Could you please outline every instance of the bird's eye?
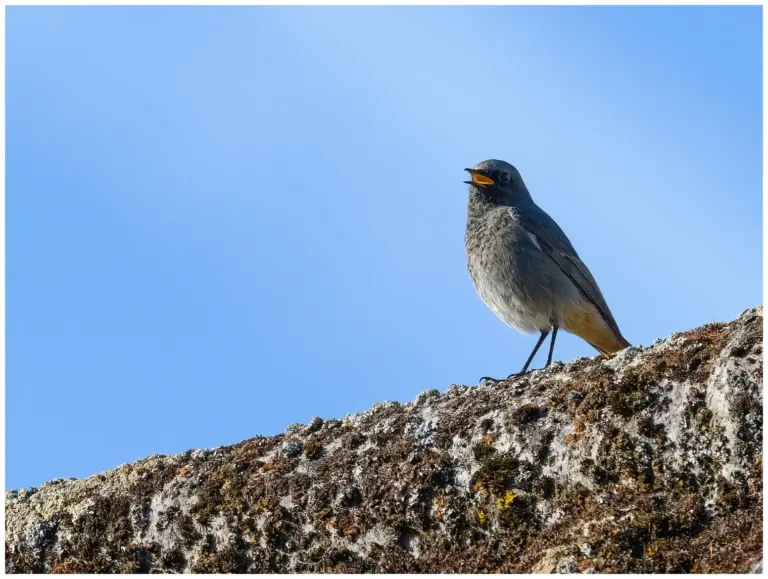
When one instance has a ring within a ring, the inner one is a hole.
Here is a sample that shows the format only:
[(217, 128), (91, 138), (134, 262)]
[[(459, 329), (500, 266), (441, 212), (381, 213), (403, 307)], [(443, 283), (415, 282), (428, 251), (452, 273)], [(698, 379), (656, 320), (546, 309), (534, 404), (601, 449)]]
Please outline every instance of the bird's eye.
[(500, 172), (497, 178), (497, 180), (501, 183), (505, 183), (503, 184), (509, 183), (510, 179), (510, 174), (507, 172)]

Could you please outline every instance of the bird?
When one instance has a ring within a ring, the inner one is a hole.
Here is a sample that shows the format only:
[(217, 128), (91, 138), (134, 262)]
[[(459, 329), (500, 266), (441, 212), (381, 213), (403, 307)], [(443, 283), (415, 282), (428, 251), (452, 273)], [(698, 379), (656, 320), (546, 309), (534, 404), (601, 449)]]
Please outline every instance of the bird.
[[(561, 329), (582, 338), (606, 358), (632, 345), (623, 336), (593, 276), (557, 223), (535, 203), (518, 170), (511, 164), (501, 160), (489, 159), (465, 170), (470, 174), (469, 191), (465, 237), (467, 268), (476, 292), (493, 313), (505, 323), (523, 333), (540, 332), (538, 341), (520, 372), (508, 375), (507, 379), (526, 373), (540, 347), (551, 333), (549, 352), (545, 368), (551, 365), (557, 333)], [(479, 381), (500, 381), (486, 376)]]

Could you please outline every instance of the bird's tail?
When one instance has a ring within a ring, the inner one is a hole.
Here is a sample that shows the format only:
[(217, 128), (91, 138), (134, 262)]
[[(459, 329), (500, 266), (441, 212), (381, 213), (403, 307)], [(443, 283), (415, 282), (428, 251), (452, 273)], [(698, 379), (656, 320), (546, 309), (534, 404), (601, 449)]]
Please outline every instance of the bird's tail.
[(606, 347), (605, 343), (602, 340), (603, 348), (588, 340), (585, 340), (601, 354), (603, 358), (610, 358), (614, 354), (632, 345), (624, 337), (620, 335), (615, 337), (616, 338), (615, 343), (610, 346)]
[(583, 311), (576, 315), (568, 316), (564, 321), (563, 329), (580, 337), (601, 353), (605, 358), (632, 345), (618, 332), (611, 328), (596, 311)]

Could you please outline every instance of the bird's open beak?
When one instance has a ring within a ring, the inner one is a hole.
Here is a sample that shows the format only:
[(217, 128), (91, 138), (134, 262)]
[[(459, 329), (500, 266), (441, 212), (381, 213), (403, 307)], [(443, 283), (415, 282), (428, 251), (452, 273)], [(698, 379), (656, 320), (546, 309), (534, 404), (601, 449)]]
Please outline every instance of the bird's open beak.
[(469, 172), (471, 176), (472, 180), (470, 181), (465, 181), (465, 183), (475, 185), (484, 188), (490, 186), (495, 185), (494, 180), (487, 176), (487, 174), (483, 171), (472, 169), (466, 168), (465, 171)]

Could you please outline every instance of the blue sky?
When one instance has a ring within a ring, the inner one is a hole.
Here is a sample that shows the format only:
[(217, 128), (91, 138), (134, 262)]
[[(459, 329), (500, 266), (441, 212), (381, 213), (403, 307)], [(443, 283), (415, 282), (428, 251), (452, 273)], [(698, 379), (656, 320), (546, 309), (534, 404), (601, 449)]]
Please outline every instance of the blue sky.
[[(518, 166), (536, 201), (560, 223), (598, 281), (625, 336), (638, 345), (712, 320), (728, 320), (762, 301), (761, 210), (761, 8), (365, 7), (310, 8), (228, 7), (12, 7), (7, 9), (6, 208), (7, 273), (6, 487), (37, 485), (52, 477), (87, 476), (148, 455), (229, 444), (318, 416), (336, 418), (383, 400), (409, 401), (422, 390), (518, 371), (536, 340), (502, 325), (476, 296), (466, 273), (463, 241), (467, 192), (462, 169), (488, 158), (502, 158)], [(576, 337), (560, 334), (555, 357), (564, 361), (595, 353)]]

